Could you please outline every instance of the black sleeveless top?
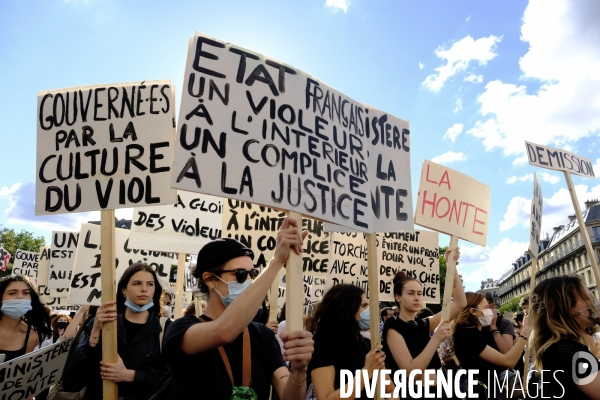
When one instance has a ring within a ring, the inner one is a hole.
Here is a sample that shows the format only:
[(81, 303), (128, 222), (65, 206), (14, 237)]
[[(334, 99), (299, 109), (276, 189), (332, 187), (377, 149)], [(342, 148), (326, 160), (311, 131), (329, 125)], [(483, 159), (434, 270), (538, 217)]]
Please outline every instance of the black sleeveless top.
[(5, 354), (5, 358), (4, 362), (20, 357), (26, 354), (27, 345), (30, 333), (31, 327), (31, 325), (28, 325), (24, 346), (21, 349), (17, 350), (4, 350), (0, 349), (0, 354)]

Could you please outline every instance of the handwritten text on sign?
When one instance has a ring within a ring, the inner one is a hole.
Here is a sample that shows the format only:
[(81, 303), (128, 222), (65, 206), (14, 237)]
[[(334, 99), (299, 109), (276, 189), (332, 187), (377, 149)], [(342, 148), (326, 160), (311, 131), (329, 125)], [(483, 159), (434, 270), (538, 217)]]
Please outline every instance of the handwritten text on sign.
[(136, 205), (153, 205), (175, 203), (175, 191), (168, 187), (170, 168), (172, 161), (173, 118), (174, 98), (169, 79), (130, 84), (99, 85), (38, 92), (37, 112), (37, 175), (35, 211), (36, 215), (124, 208)]
[(39, 253), (21, 250), (17, 250), (13, 264), (13, 268), (12, 272), (13, 276), (18, 274), (23, 275), (30, 277), (35, 284), (37, 284), (38, 273), (39, 265)]
[(51, 246), (40, 246), (39, 257), (38, 270), (37, 289), (38, 293), (45, 304), (49, 306), (56, 306), (62, 304), (66, 304), (68, 293), (68, 288), (60, 289), (48, 289), (48, 279), (51, 255)]
[(79, 232), (61, 232), (53, 231), (52, 234), (50, 271), (47, 284), (50, 289), (68, 288), (70, 285), (75, 258), (75, 254), (77, 247)]
[(173, 168), (171, 178), (171, 187), (262, 204), (284, 210), (294, 210), (312, 217), (366, 232), (373, 232), (376, 228), (374, 219), (387, 219), (397, 230), (397, 222), (403, 220), (412, 231), (411, 219), (410, 144), (410, 133), (407, 122), (357, 102), (297, 69), (236, 46), (196, 33), (189, 47)]
[(415, 223), (428, 228), (451, 235), (455, 235), (462, 239), (484, 246), (486, 245), (490, 207), (490, 194), (489, 187), (466, 175), (441, 165), (425, 160), (423, 164), (417, 206), (415, 213)]
[(439, 270), (439, 234), (435, 232), (418, 230), (412, 233), (408, 232), (377, 234), (378, 264), (380, 280), (380, 301), (394, 301), (393, 288), (394, 290), (393, 280), (396, 273), (403, 270), (408, 276), (416, 279), (421, 283), (424, 303), (440, 303), (439, 290), (440, 281)]
[(567, 151), (536, 144), (525, 141), (529, 164), (548, 169), (559, 170), (568, 172), (589, 178), (595, 178), (592, 162), (588, 159)]
[(530, 224), (530, 228), (529, 251), (533, 257), (537, 258), (539, 251), (540, 236), (542, 219), (543, 199), (541, 186), (538, 181), (537, 176), (534, 171), (534, 187), (531, 207)]
[[(70, 291), (68, 300), (69, 304), (83, 304), (100, 305), (101, 291), (101, 254), (100, 239), (101, 233), (99, 225), (91, 224), (82, 224), (80, 233)], [(129, 230), (116, 228), (115, 235), (116, 280), (118, 282), (126, 268), (136, 262), (144, 262), (154, 269), (162, 287), (167, 287), (169, 283), (169, 276), (171, 265), (177, 264), (177, 254), (133, 249), (128, 244)]]
[(60, 378), (70, 349), (73, 344), (73, 338), (66, 341), (60, 341), (52, 345), (25, 355), (7, 362), (0, 364), (0, 399), (20, 400), (24, 400), (32, 398), (47, 388), (58, 383)]
[(154, 250), (190, 254), (197, 254), (204, 244), (221, 237), (223, 198), (182, 191), (178, 191), (177, 204), (134, 208), (134, 212), (130, 236), (130, 245), (134, 248), (145, 248)]

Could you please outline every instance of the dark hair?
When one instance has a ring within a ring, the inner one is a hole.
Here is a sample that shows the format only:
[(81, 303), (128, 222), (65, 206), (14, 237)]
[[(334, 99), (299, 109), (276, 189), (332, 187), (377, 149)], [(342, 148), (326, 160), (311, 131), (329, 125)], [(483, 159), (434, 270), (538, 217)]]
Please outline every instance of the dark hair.
[(153, 300), (154, 304), (148, 311), (162, 317), (164, 313), (162, 309), (161, 298), (163, 291), (157, 276), (153, 268), (144, 263), (138, 262), (130, 265), (124, 272), (118, 283), (116, 296), (117, 310), (120, 313), (124, 312), (126, 307), (124, 303), (126, 299), (123, 291), (127, 286), (132, 276), (136, 273), (142, 271), (148, 272), (152, 274), (155, 284), (155, 288), (152, 300)]
[(529, 304), (529, 295), (525, 295), (520, 301), (519, 304), (521, 307), (530, 305)]
[(317, 306), (310, 321), (310, 330), (317, 336), (322, 336), (339, 339), (362, 339), (358, 322), (356, 319), (356, 314), (360, 307), (364, 290), (357, 286), (346, 284), (339, 284), (333, 286), (326, 292), (321, 301)]
[(393, 310), (391, 307), (385, 307), (381, 310), (380, 317), (381, 315), (381, 320), (383, 320), (383, 318), (387, 316), (388, 311)]
[[(397, 295), (401, 296), (404, 285), (408, 282), (413, 281), (417, 282), (422, 286), (420, 282), (414, 277), (410, 277), (403, 271), (398, 271), (393, 279), (394, 287), (393, 294), (394, 292), (394, 297)], [(395, 300), (397, 306), (400, 308), (400, 304)]]
[(495, 303), (494, 296), (493, 298), (492, 294), (484, 290), (478, 290), (477, 292), (484, 296), (485, 297), (487, 302), (490, 303)]
[(523, 311), (519, 311), (513, 314), (513, 325), (518, 326), (520, 326), (518, 322), (522, 322), (524, 318), (524, 313)]
[(427, 307), (425, 307), (421, 309), (417, 315), (417, 318), (426, 318), (434, 315), (433, 311), (429, 308)]
[(281, 322), (286, 320), (286, 303), (284, 303), (282, 308), (280, 314), (278, 322), (281, 323)]
[(191, 316), (196, 316), (195, 302), (190, 302), (184, 312), (184, 316), (193, 315)]
[(57, 331), (57, 324), (59, 319), (64, 317), (67, 318), (67, 322), (70, 323), (71, 321), (71, 317), (66, 314), (57, 314), (52, 318), (51, 325), (53, 331)]
[[(14, 282), (24, 282), (28, 287), (30, 292), (31, 304), (32, 310), (29, 311), (21, 318), (27, 325), (32, 327), (38, 333), (38, 343), (41, 345), (43, 341), (52, 336), (52, 332), (50, 328), (50, 318), (45, 309), (44, 304), (41, 300), (31, 281), (27, 276), (19, 275), (12, 276), (7, 276), (0, 279), (0, 304), (4, 293), (9, 285)], [(0, 311), (0, 319), (2, 318), (2, 314)]]

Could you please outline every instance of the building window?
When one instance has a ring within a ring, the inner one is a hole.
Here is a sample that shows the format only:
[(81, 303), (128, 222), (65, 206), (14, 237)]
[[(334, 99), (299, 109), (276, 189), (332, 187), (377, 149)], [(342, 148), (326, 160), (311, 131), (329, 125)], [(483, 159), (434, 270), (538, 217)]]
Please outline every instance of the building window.
[(591, 285), (592, 285), (593, 280), (592, 279), (592, 274), (591, 270), (588, 270), (588, 284)]
[(596, 226), (598, 227), (593, 227), (593, 232), (595, 239), (595, 241), (600, 241), (600, 226)]

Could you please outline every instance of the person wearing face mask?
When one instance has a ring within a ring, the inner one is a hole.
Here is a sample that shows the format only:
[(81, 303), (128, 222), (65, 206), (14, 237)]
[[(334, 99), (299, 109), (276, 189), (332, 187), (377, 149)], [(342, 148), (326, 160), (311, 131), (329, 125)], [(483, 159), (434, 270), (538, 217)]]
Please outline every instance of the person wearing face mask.
[[(69, 388), (74, 392), (80, 391), (83, 387), (87, 387), (83, 400), (102, 400), (102, 379), (109, 380), (118, 384), (119, 399), (128, 400), (137, 400), (146, 399), (155, 383), (168, 371), (166, 365), (160, 342), (171, 321), (163, 316), (161, 301), (162, 288), (153, 268), (143, 263), (134, 263), (127, 268), (118, 282), (116, 302), (107, 302), (98, 308), (95, 316), (84, 328), (72, 358), (65, 369), (65, 379), (69, 382), (77, 382), (80, 386)], [(117, 345), (118, 359), (116, 363), (102, 361), (102, 328), (105, 322), (117, 321)]]
[[(298, 221), (285, 217), (278, 232), (274, 256), (260, 275), (253, 266), (253, 251), (235, 239), (223, 238), (211, 241), (200, 250), (193, 274), (198, 280), (200, 292), (206, 294), (207, 306), (202, 316), (187, 315), (173, 322), (165, 335), (163, 346), (172, 374), (173, 386), (177, 400), (199, 398), (215, 400), (228, 400), (232, 398), (249, 398), (261, 400), (268, 400), (273, 386), (279, 398), (287, 400), (303, 400), (306, 390), (306, 369), (313, 350), (312, 333), (303, 331), (281, 334), (285, 349), (283, 357), (273, 331), (263, 324), (251, 322), (282, 266), (286, 262), (291, 250), (302, 255), (302, 242), (308, 231), (298, 234)], [(286, 361), (290, 361), (290, 370), (286, 366)]]
[(529, 335), (528, 317), (524, 317), (524, 323), (519, 338), (512, 348), (505, 355), (499, 351), (491, 331), (483, 328), (489, 326), (493, 319), (493, 310), (491, 310), (485, 297), (480, 293), (466, 292), (466, 299), (467, 304), (452, 323), (455, 354), (462, 367), (467, 370), (478, 370), (474, 377), (479, 382), (474, 391), (479, 394), (479, 398), (492, 399), (493, 391), (491, 387), (488, 392), (488, 373), (491, 378), (489, 384), (493, 382), (494, 371), (499, 378), (503, 370), (507, 368), (514, 368), (521, 356)]
[[(315, 349), (312, 360), (309, 364), (309, 370), (312, 381), (314, 394), (312, 398), (321, 399), (340, 399), (340, 370), (366, 370), (370, 378), (374, 370), (384, 369), (385, 353), (381, 351), (381, 346), (377, 346), (376, 350), (371, 350), (371, 342), (362, 336), (361, 332), (370, 329), (370, 315), (369, 304), (363, 289), (357, 286), (346, 284), (339, 284), (331, 287), (324, 295), (321, 302), (317, 305), (309, 322), (309, 329), (314, 332)], [(363, 387), (360, 398), (368, 398)], [(390, 385), (387, 392), (393, 392), (394, 387)], [(354, 390), (348, 399), (355, 399)]]
[(22, 275), (6, 276), (0, 280), (0, 353), (5, 355), (5, 361), (9, 361), (33, 351), (47, 339), (52, 336), (49, 317), (30, 279)]
[[(600, 399), (600, 374), (591, 374), (600, 370), (598, 347), (592, 336), (597, 332), (600, 313), (591, 294), (578, 275), (568, 275), (549, 278), (537, 284), (529, 299), (529, 307), (532, 330), (530, 337), (530, 345), (532, 350), (534, 370), (538, 371), (549, 370), (553, 372), (544, 372), (543, 394), (537, 398), (592, 399)], [(530, 389), (531, 396), (536, 394)], [(578, 382), (574, 381), (573, 377), (577, 378)]]
[(171, 293), (165, 290), (164, 289), (161, 298), (162, 306), (164, 315), (168, 317), (168, 318), (172, 318), (173, 316), (173, 308), (172, 304), (173, 300), (173, 297)]
[(71, 319), (69, 316), (62, 314), (58, 314), (53, 318), (51, 325), (53, 333), (53, 344), (64, 334), (66, 329), (71, 321)]
[[(439, 369), (442, 365), (437, 350), (441, 343), (450, 336), (450, 323), (441, 319), (441, 312), (429, 317), (417, 317), (423, 306), (422, 285), (417, 279), (407, 276), (404, 271), (399, 271), (394, 278), (394, 296), (400, 311), (398, 319), (388, 319), (384, 325), (383, 334), (383, 350), (391, 355), (386, 361), (386, 365), (393, 373), (400, 369), (405, 369), (408, 375), (413, 370)], [(453, 295), (454, 299), (450, 312), (450, 321), (463, 309), (466, 304), (465, 293), (459, 275), (455, 274)], [(458, 261), (460, 254), (458, 247), (453, 255), (454, 259)], [(435, 388), (429, 388), (430, 393), (437, 393)], [(423, 376), (417, 376), (416, 380), (422, 380)], [(446, 254), (447, 258), (451, 253), (449, 249)]]

